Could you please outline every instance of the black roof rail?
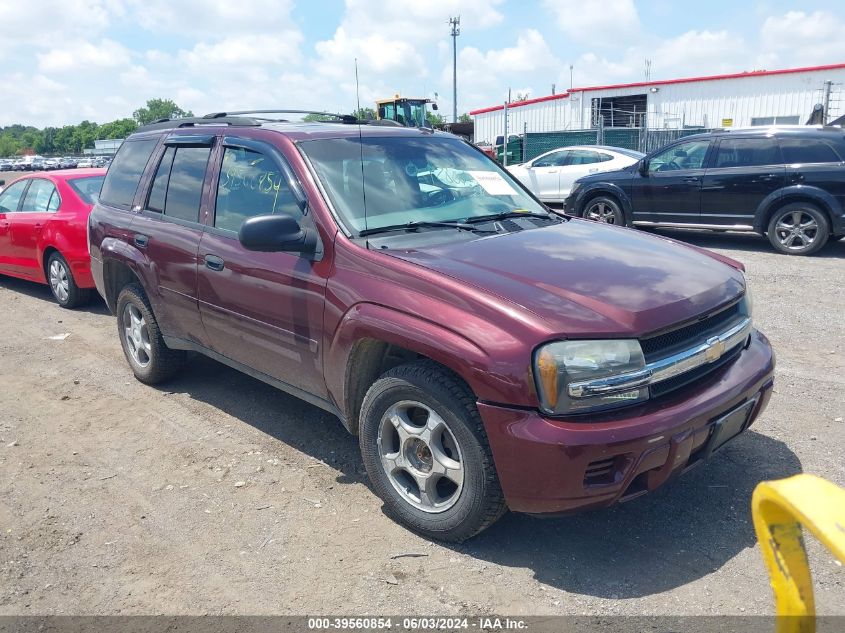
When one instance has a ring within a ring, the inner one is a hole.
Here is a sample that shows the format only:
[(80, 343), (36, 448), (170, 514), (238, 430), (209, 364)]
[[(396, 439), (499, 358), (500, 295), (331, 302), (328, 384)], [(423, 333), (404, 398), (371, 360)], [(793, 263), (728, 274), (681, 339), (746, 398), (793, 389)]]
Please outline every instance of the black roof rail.
[(213, 118), (201, 117), (189, 117), (173, 119), (159, 119), (149, 124), (139, 127), (135, 132), (142, 132), (165, 129), (171, 129), (187, 127), (195, 127), (217, 125), (224, 125), (245, 127), (258, 126), (268, 121), (250, 117), (226, 116), (225, 115)]
[[(215, 112), (204, 115), (203, 119), (217, 119), (225, 117), (238, 116), (254, 114), (311, 114), (335, 118), (344, 123), (358, 123), (359, 121), (354, 115), (333, 113), (329, 112), (308, 110), (286, 109), (258, 109), (254, 110), (249, 110), (222, 112)], [(265, 120), (272, 121), (270, 118)]]

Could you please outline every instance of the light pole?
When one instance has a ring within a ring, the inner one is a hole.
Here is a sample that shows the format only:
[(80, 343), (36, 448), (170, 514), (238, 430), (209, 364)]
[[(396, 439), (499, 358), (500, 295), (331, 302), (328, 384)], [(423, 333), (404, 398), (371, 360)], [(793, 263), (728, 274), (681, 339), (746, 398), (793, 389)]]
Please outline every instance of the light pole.
[(460, 34), (460, 16), (455, 17), (451, 17), (449, 21), (451, 28), (451, 35), (453, 39), (453, 123), (456, 123), (458, 119), (457, 110), (457, 81), (456, 77), (457, 59), (457, 50), (456, 46), (457, 38)]

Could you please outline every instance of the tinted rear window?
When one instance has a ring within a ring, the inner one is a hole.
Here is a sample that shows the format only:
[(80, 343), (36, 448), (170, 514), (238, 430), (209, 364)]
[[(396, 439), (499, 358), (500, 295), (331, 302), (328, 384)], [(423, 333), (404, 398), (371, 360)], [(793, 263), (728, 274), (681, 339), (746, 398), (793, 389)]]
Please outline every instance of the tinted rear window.
[(93, 176), (91, 177), (73, 179), (68, 181), (71, 187), (84, 202), (88, 204), (93, 204), (98, 200), (105, 176)]
[(756, 138), (723, 138), (719, 144), (714, 166), (718, 168), (759, 166), (781, 164), (780, 154), (776, 140), (770, 137), (760, 137)]
[(123, 143), (112, 163), (103, 183), (100, 198), (104, 203), (117, 206), (127, 207), (131, 206), (142, 175), (148, 161), (157, 143), (157, 138), (148, 140), (128, 141)]
[(199, 210), (206, 167), (210, 153), (210, 147), (178, 147), (172, 162), (166, 196), (164, 211), (165, 216), (196, 222), (199, 217)]
[(820, 139), (810, 138), (781, 138), (780, 143), (784, 158), (785, 164), (802, 163), (833, 163), (840, 162), (841, 159), (829, 144)]

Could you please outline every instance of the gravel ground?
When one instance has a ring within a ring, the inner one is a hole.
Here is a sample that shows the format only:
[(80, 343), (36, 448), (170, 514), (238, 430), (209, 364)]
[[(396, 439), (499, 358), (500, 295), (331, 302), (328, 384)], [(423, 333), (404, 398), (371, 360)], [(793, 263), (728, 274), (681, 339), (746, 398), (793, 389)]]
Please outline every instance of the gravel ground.
[[(750, 522), (750, 493), (758, 481), (809, 471), (845, 486), (845, 292), (845, 242), (835, 242), (814, 258), (774, 255), (763, 240), (749, 235), (666, 233), (744, 261), (755, 297), (757, 325), (771, 338), (779, 359), (774, 397), (761, 419), (708, 464), (656, 492), (616, 508), (560, 519), (537, 519), (512, 513), (474, 540), (457, 547), (424, 541), (388, 519), (366, 483), (355, 442), (334, 417), (208, 359), (193, 357), (183, 377), (157, 389), (135, 382), (121, 352), (114, 321), (100, 301), (77, 312), (56, 307), (46, 287), (0, 278), (0, 380), (0, 615), (25, 614), (489, 614), (772, 614), (774, 604)], [(845, 573), (822, 548), (810, 543), (819, 613), (845, 615)]]

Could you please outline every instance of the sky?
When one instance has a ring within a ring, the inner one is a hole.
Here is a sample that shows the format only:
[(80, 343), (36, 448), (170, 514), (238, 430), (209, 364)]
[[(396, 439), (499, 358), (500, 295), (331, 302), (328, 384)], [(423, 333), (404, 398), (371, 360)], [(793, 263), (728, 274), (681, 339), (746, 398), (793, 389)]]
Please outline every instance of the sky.
[[(390, 0), (382, 4), (365, 0), (0, 0), (0, 67), (4, 72), (0, 97), (0, 126), (18, 123), (39, 126), (73, 124), (85, 119), (100, 123), (129, 116), (149, 98), (170, 98), (198, 115), (214, 111), (259, 108), (309, 109), (346, 112), (393, 94), (436, 97), (442, 114), (452, 117), (452, 46), (448, 18), (459, 14), (462, 28), (458, 41), (458, 113), (502, 103), (509, 93), (538, 97), (571, 87), (643, 81), (648, 58), (653, 80), (765, 69), (776, 69), (845, 62), (845, 19), (840, 2), (801, 2), (718, 0), (691, 2), (672, 0)], [(358, 59), (359, 88), (356, 96), (354, 59)]]

